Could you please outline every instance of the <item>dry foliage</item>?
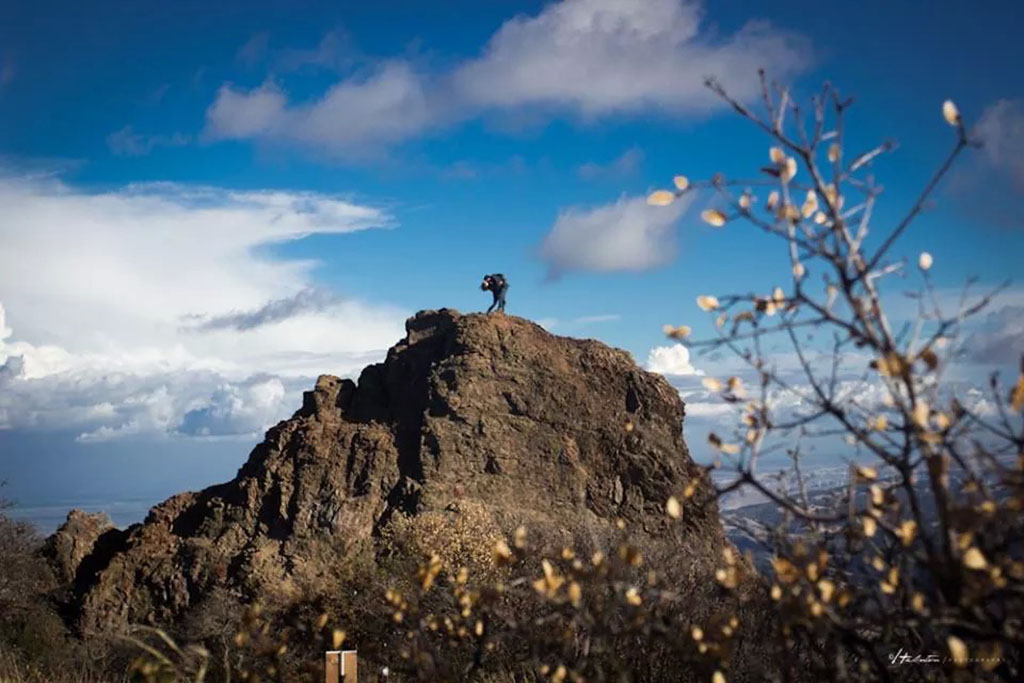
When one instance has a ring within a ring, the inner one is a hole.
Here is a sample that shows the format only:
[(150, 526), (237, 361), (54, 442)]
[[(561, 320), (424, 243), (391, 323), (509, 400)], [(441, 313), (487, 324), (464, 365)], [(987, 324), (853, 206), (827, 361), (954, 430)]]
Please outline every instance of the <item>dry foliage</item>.
[[(983, 401), (948, 379), (962, 349), (959, 342), (966, 323), (989, 303), (995, 292), (972, 296), (967, 286), (954, 304), (945, 304), (929, 278), (935, 259), (923, 252), (912, 266), (892, 255), (896, 241), (920, 215), (939, 182), (972, 140), (954, 103), (944, 102), (941, 113), (953, 131), (950, 153), (900, 220), (876, 230), (871, 217), (882, 190), (871, 174), (871, 161), (895, 147), (888, 142), (866, 151), (846, 149), (845, 124), (851, 101), (826, 84), (806, 112), (782, 89), (763, 81), (762, 114), (735, 100), (713, 79), (707, 85), (773, 141), (759, 179), (692, 182), (674, 196), (702, 187), (714, 191), (718, 208), (703, 212), (704, 221), (719, 229), (753, 228), (778, 238), (788, 260), (788, 281), (763, 292), (698, 297), (697, 305), (711, 316), (718, 335), (691, 345), (733, 353), (754, 379), (748, 388), (738, 376), (722, 381), (708, 378), (704, 385), (736, 407), (737, 427), (730, 435), (708, 435), (721, 457), (714, 466), (734, 472), (718, 494), (748, 487), (775, 503), (783, 514), (779, 526), (752, 530), (771, 555), (771, 596), (778, 606), (779, 649), (800, 654), (780, 660), (777, 678), (829, 680), (941, 679), (970, 680), (1020, 680), (1024, 583), (1021, 506), (1024, 459), (1024, 372), (1007, 388), (993, 375)], [(845, 455), (851, 466), (848, 490), (831, 496), (809, 494), (800, 461), (814, 447)], [(918, 279), (915, 317), (898, 326), (890, 316), (882, 289), (899, 276)], [(792, 466), (780, 485), (758, 466), (771, 453), (786, 453)], [(937, 658), (937, 663), (907, 662), (900, 654)], [(779, 360), (780, 346), (792, 361), (789, 369)], [(651, 204), (665, 205), (665, 197), (655, 192)]]

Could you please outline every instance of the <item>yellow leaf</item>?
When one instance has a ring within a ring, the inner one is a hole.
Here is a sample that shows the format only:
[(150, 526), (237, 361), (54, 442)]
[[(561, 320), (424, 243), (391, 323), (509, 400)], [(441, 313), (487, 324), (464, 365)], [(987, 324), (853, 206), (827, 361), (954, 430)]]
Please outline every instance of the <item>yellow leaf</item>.
[(682, 175), (678, 175), (673, 178), (674, 184), (679, 191), (684, 191), (688, 189), (690, 183), (687, 177)]
[(673, 192), (665, 190), (659, 190), (650, 194), (647, 199), (647, 204), (655, 206), (666, 206), (672, 203), (675, 199), (675, 195)]
[(511, 550), (504, 540), (498, 540), (495, 544), (493, 550), (493, 557), (496, 563), (508, 560), (511, 556)]
[(872, 484), (870, 489), (872, 504), (876, 506), (880, 506), (884, 503), (885, 495), (881, 487), (876, 484)]
[(804, 203), (801, 209), (801, 212), (804, 218), (809, 218), (818, 208), (817, 194), (813, 190), (808, 190)]
[(797, 172), (797, 165), (796, 161), (793, 157), (789, 157), (785, 160), (785, 164), (780, 172), (780, 177), (782, 181), (787, 183), (794, 178)]
[(977, 547), (971, 547), (963, 554), (963, 564), (971, 569), (980, 570), (987, 568), (987, 560)]
[(677, 326), (665, 325), (663, 328), (664, 333), (669, 337), (681, 340), (687, 338), (691, 334), (692, 330), (689, 326), (683, 325)]
[(817, 584), (821, 597), (824, 602), (829, 602), (834, 594), (835, 586), (833, 582), (827, 579), (823, 579)]
[(772, 162), (778, 165), (785, 163), (786, 157), (784, 151), (779, 147), (775, 146), (770, 148), (770, 157)]
[(833, 143), (829, 148), (828, 153), (828, 159), (831, 163), (835, 163), (839, 159), (840, 153), (840, 148), (837, 143)]
[(721, 391), (722, 387), (722, 383), (717, 379), (713, 377), (706, 377), (702, 379), (702, 385), (710, 391), (715, 392)]
[(942, 106), (942, 114), (947, 123), (952, 126), (958, 126), (961, 122), (960, 114), (956, 105), (952, 100), (946, 100)]
[(666, 501), (666, 514), (673, 519), (679, 519), (682, 513), (682, 507), (678, 500), (673, 496)]
[(922, 252), (919, 257), (918, 263), (919, 267), (922, 271), (926, 271), (930, 269), (933, 264), (933, 258), (931, 254), (927, 252)]
[(782, 205), (776, 215), (780, 219), (786, 218), (794, 223), (798, 221), (801, 215), (800, 211), (794, 206), (788, 203)]
[(752, 198), (750, 194), (745, 192), (739, 197), (738, 203), (741, 208), (745, 210), (749, 209), (752, 203)]
[(570, 601), (574, 606), (578, 606), (581, 600), (582, 594), (581, 586), (577, 582), (573, 581), (569, 586), (567, 590)]
[(842, 204), (836, 188), (834, 184), (830, 183), (824, 187), (824, 194), (830, 206), (838, 207)]
[(716, 297), (708, 295), (697, 296), (697, 303), (698, 307), (705, 311), (709, 311), (717, 309), (720, 305), (718, 300)]
[(912, 417), (917, 425), (923, 428), (927, 426), (927, 423), (930, 412), (930, 406), (925, 400), (918, 400), (913, 408)]
[(726, 677), (724, 675), (721, 671), (716, 670), (713, 674), (711, 679), (711, 683), (727, 683)]
[(769, 195), (766, 204), (766, 209), (771, 210), (778, 204), (779, 198), (779, 193), (776, 191), (772, 191)]
[(332, 634), (332, 643), (333, 649), (337, 649), (341, 646), (345, 639), (346, 635), (344, 631), (339, 629), (335, 629)]
[(898, 534), (904, 547), (909, 547), (913, 542), (916, 535), (917, 525), (914, 520), (905, 520), (899, 525)]
[(871, 517), (866, 516), (862, 518), (863, 529), (865, 536), (869, 537), (873, 537), (877, 530), (877, 522)]
[(967, 646), (960, 638), (950, 635), (947, 639), (947, 644), (952, 658), (956, 666), (961, 667), (965, 667), (968, 662), (969, 654)]
[(722, 443), (721, 448), (722, 452), (732, 455), (738, 454), (740, 452), (740, 448), (738, 445), (730, 443)]
[(798, 580), (800, 576), (800, 572), (792, 562), (785, 558), (777, 557), (772, 560), (773, 568), (777, 577), (782, 583), (789, 584)]
[(881, 358), (873, 362), (872, 366), (876, 368), (881, 375), (892, 377), (901, 376), (907, 368), (907, 363), (903, 356), (897, 352), (890, 352)]
[(728, 219), (724, 213), (715, 209), (710, 209), (702, 212), (701, 217), (707, 223), (715, 227), (720, 227), (724, 226)]
[(1011, 392), (1010, 399), (1013, 410), (1020, 412), (1020, 411), (1024, 410), (1024, 372), (1019, 377), (1015, 386)]
[(792, 267), (792, 271), (795, 279), (799, 280), (802, 279), (806, 272), (806, 270), (803, 264), (797, 261)]
[(867, 480), (873, 480), (877, 478), (878, 474), (876, 469), (872, 467), (868, 466), (860, 466), (856, 468), (856, 474), (861, 478)]

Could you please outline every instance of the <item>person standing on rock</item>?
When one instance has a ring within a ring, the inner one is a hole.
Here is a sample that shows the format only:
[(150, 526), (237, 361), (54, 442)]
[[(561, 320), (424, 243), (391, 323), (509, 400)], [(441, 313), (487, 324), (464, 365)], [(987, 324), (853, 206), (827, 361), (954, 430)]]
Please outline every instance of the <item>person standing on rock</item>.
[(503, 274), (497, 273), (495, 274), (485, 275), (481, 284), (481, 289), (485, 291), (491, 291), (493, 296), (493, 301), (486, 313), (490, 313), (495, 310), (504, 313), (505, 305), (505, 295), (509, 285), (508, 281)]

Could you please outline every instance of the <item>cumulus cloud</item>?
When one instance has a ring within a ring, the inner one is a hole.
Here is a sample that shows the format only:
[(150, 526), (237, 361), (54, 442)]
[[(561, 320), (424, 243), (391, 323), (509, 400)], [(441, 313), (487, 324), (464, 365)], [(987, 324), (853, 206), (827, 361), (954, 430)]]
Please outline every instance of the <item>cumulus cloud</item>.
[(339, 234), (391, 225), (391, 218), (381, 210), (323, 194), (274, 191), (240, 191), (161, 184), (138, 185), (90, 194), (55, 179), (0, 178), (0, 358), (0, 428), (72, 431), (88, 441), (134, 434), (225, 434), (233, 430), (258, 431), (297, 406), (301, 390), (319, 373), (351, 374), (400, 338), (405, 311), (312, 290), (312, 262), (274, 259), (261, 247), (314, 234)]
[(680, 343), (667, 346), (654, 347), (649, 353), (646, 366), (649, 371), (667, 375), (687, 376), (700, 374), (692, 364), (690, 360), (690, 353), (688, 348)]
[(982, 141), (985, 157), (996, 169), (1008, 174), (1017, 190), (1024, 191), (1024, 99), (1002, 99), (990, 106), (984, 111), (977, 124), (974, 133)]
[(428, 131), (491, 112), (517, 111), (528, 107), (590, 118), (651, 110), (675, 113), (704, 113), (722, 105), (702, 86), (705, 76), (717, 76), (741, 99), (755, 94), (759, 67), (783, 79), (802, 69), (810, 61), (806, 40), (761, 21), (750, 21), (732, 35), (721, 35), (703, 20), (703, 3), (685, 0), (565, 0), (550, 4), (534, 16), (518, 16), (505, 22), (489, 40), (480, 55), (457, 64), (446, 72), (428, 72), (403, 59), (384, 60), (371, 70), (342, 78), (317, 100), (295, 103), (272, 79), (251, 91), (224, 84), (207, 113), (206, 135), (212, 139), (261, 139), (296, 143), (345, 153), (399, 143)]
[(623, 197), (614, 203), (591, 208), (572, 207), (562, 211), (539, 248), (539, 257), (548, 264), (552, 276), (575, 270), (602, 271), (643, 270), (667, 263), (675, 254), (675, 228), (677, 221), (692, 201), (692, 197), (687, 196), (666, 207), (649, 206), (644, 197)]
[(409, 63), (397, 60), (383, 63), (368, 73), (336, 83), (317, 101), (297, 105), (290, 104), (285, 93), (274, 82), (267, 82), (255, 90), (247, 91), (228, 85), (222, 86), (215, 101), (207, 111), (207, 137), (211, 139), (254, 138), (291, 142), (317, 147), (323, 146), (336, 151), (371, 151), (380, 146), (399, 142), (421, 133), (446, 119), (451, 101), (430, 90), (430, 85)]
[(757, 91), (757, 68), (765, 67), (783, 79), (807, 63), (807, 47), (801, 39), (761, 22), (748, 22), (734, 35), (717, 39), (702, 25), (703, 9), (701, 3), (676, 0), (566, 0), (548, 5), (538, 16), (512, 18), (493, 35), (480, 58), (462, 65), (454, 75), (460, 94), (480, 106), (519, 107), (530, 104), (567, 107), (588, 116), (656, 108), (672, 111), (707, 111), (718, 104), (703, 85), (704, 77), (714, 75), (728, 84), (738, 97), (748, 97)]
[(186, 411), (176, 429), (179, 433), (191, 436), (210, 436), (244, 434), (281, 419), (295, 409), (293, 392), (288, 390), (281, 378), (273, 376), (255, 376), (242, 382), (221, 384), (198, 406)]

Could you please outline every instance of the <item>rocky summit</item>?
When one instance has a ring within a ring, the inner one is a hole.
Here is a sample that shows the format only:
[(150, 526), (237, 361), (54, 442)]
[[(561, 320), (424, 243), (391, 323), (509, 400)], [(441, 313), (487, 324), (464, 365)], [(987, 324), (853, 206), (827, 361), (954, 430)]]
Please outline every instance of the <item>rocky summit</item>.
[(131, 623), (164, 624), (180, 619), (217, 588), (242, 596), (287, 595), (299, 577), (316, 577), (325, 563), (361, 544), (378, 544), (399, 521), (427, 517), (437, 519), (443, 544), (445, 525), (472, 511), (479, 534), (507, 534), (521, 524), (563, 541), (596, 545), (616, 534), (619, 524), (650, 548), (673, 554), (692, 571), (710, 575), (725, 543), (715, 506), (686, 506), (680, 523), (666, 518), (665, 501), (695, 480), (700, 492), (709, 486), (705, 472), (692, 462), (683, 439), (684, 405), (664, 377), (641, 370), (627, 353), (594, 341), (556, 336), (526, 320), (511, 316), (470, 314), (444, 309), (422, 312), (406, 321), (406, 337), (390, 349), (384, 361), (364, 368), (357, 381), (323, 375), (305, 395), (301, 409), (269, 430), (233, 480), (196, 492), (181, 493), (154, 507), (144, 521), (121, 531), (77, 511), (48, 541), (47, 551), (60, 576), (69, 580), (68, 614), (81, 634), (110, 631)]

